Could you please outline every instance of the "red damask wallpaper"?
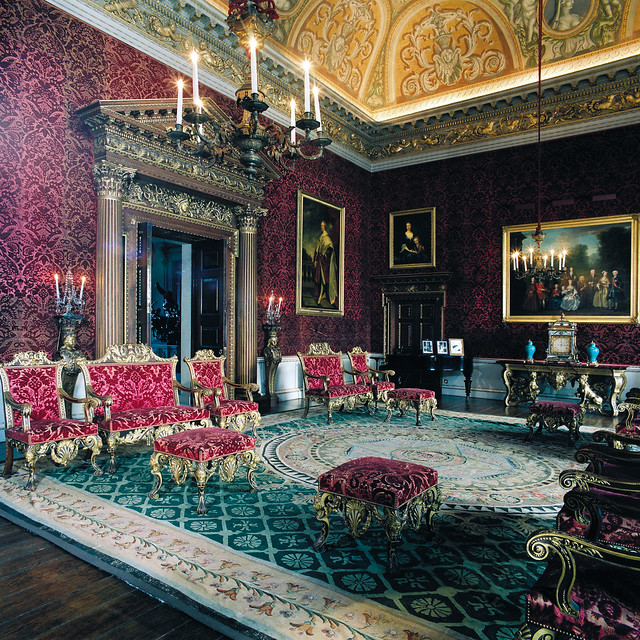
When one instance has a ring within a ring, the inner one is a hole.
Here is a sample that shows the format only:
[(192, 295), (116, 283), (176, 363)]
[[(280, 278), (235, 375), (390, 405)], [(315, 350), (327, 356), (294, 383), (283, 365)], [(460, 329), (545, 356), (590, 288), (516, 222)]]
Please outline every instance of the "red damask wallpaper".
[[(374, 350), (382, 349), (381, 292), (370, 276), (388, 273), (388, 212), (435, 205), (437, 213), (437, 270), (451, 271), (445, 316), (446, 335), (463, 337), (471, 354), (488, 357), (518, 357), (528, 337), (543, 348), (546, 325), (503, 324), (501, 316), (501, 226), (532, 221), (533, 211), (516, 207), (534, 201), (536, 189), (536, 153), (530, 146), (370, 174), (329, 152), (321, 162), (300, 162), (297, 169), (269, 188), (264, 204), (270, 212), (259, 233), (259, 316), (262, 320), (270, 290), (284, 297), (280, 344), (285, 355), (305, 350), (311, 341), (327, 341), (336, 349), (345, 350), (355, 345)], [(87, 314), (79, 333), (79, 349), (93, 355), (96, 199), (91, 171), (91, 136), (75, 115), (76, 109), (99, 99), (150, 98), (173, 95), (176, 75), (160, 63), (58, 11), (40, 0), (23, 0), (0, 5), (0, 326), (0, 352), (2, 359), (27, 348), (55, 352), (57, 332), (52, 316), (53, 274), (71, 266), (77, 278), (86, 275)], [(634, 160), (640, 147), (640, 126), (545, 143), (543, 157), (545, 220), (613, 215), (640, 211), (640, 168)], [(295, 315), (295, 267), (296, 197), (298, 188), (346, 208), (345, 318), (322, 318)], [(640, 364), (639, 328), (628, 325), (579, 325), (579, 346), (594, 338), (602, 350), (601, 358)], [(597, 194), (616, 194), (615, 200), (592, 201)], [(572, 206), (552, 206), (551, 201), (574, 199)], [(230, 100), (216, 96), (226, 109), (232, 108)], [(263, 343), (262, 331), (258, 328), (260, 349)]]

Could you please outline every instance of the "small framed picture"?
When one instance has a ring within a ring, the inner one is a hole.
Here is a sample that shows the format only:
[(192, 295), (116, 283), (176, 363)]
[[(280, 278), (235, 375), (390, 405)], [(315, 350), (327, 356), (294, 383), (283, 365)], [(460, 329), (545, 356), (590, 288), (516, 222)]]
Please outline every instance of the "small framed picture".
[(441, 341), (437, 341), (437, 354), (440, 355), (448, 355), (448, 342), (445, 340), (439, 340)]
[(425, 355), (429, 355), (433, 354), (433, 342), (430, 340), (423, 340), (422, 343), (422, 353)]
[(464, 347), (462, 339), (449, 339), (448, 343), (449, 349), (449, 355), (456, 355), (460, 356), (464, 355)]

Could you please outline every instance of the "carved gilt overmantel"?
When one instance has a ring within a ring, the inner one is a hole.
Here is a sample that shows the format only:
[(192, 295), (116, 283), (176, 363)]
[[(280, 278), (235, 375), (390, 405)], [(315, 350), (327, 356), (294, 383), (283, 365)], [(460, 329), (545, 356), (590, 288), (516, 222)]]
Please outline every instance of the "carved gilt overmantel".
[[(138, 225), (148, 223), (166, 229), (224, 241), (225, 289), (227, 293), (225, 316), (227, 373), (242, 382), (255, 382), (257, 373), (257, 345), (251, 352), (246, 349), (256, 342), (257, 294), (257, 224), (268, 212), (260, 207), (266, 185), (281, 176), (266, 157), (257, 176), (249, 181), (241, 164), (233, 157), (227, 157), (210, 169), (203, 168), (172, 146), (165, 132), (175, 124), (175, 100), (141, 100), (137, 101), (99, 101), (78, 111), (78, 116), (91, 128), (95, 160), (93, 170), (98, 198), (96, 276), (96, 356), (100, 356), (110, 344), (137, 341), (136, 301), (140, 292), (136, 275), (138, 251)], [(205, 107), (214, 118), (227, 118), (220, 108), (210, 101)]]

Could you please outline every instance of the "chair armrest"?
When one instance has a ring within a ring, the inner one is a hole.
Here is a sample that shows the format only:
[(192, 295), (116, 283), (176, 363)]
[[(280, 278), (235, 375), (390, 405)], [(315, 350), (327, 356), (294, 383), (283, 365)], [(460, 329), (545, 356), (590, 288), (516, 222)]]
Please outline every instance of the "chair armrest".
[[(602, 444), (592, 443), (588, 443), (581, 446), (575, 453), (575, 458), (579, 463), (592, 464), (596, 473), (600, 473), (602, 463), (607, 462), (632, 465), (640, 463), (640, 451), (633, 451), (610, 447)], [(640, 481), (640, 465), (637, 470)]]
[(97, 394), (90, 384), (86, 384), (86, 389), (87, 397), (98, 402), (95, 406), (95, 408), (102, 406), (104, 409), (104, 417), (105, 421), (111, 420), (111, 407), (113, 403), (113, 398), (109, 395), (101, 396)]
[(602, 430), (598, 430), (593, 433), (592, 436), (593, 441), (597, 443), (606, 442), (609, 447), (619, 449), (623, 449), (625, 445), (629, 445), (640, 446), (640, 438), (619, 434), (610, 431)]
[(640, 481), (636, 482), (629, 482), (617, 480), (586, 471), (575, 469), (569, 469), (560, 473), (559, 480), (560, 486), (568, 490), (573, 488), (574, 486), (583, 491), (587, 491), (591, 488), (600, 489), (611, 492), (616, 492), (627, 495), (635, 495), (640, 497)]
[(576, 557), (581, 556), (597, 562), (599, 560), (606, 564), (612, 564), (628, 570), (640, 571), (640, 553), (629, 549), (615, 549), (602, 544), (553, 530), (541, 530), (531, 535), (527, 541), (526, 550), (529, 556), (536, 560), (547, 560), (551, 552), (555, 553), (561, 565), (561, 569), (555, 591), (555, 604), (564, 613), (573, 617), (577, 616), (579, 612), (579, 606), (571, 600), (571, 593), (576, 577)]
[(369, 367), (366, 372), (362, 371), (358, 369), (350, 370), (344, 367), (342, 367), (343, 373), (345, 373), (354, 377), (355, 381), (355, 376), (359, 375), (364, 377), (368, 379), (370, 385), (372, 381), (370, 373), (369, 372)]
[(253, 398), (252, 392), (259, 392), (259, 385), (255, 383), (236, 383), (224, 377), (223, 378), (223, 382), (229, 386), (234, 388), (243, 389), (244, 390), (249, 401), (252, 402)]
[(193, 395), (194, 406), (200, 408), (204, 407), (203, 397), (211, 395), (214, 401), (214, 407), (218, 409), (220, 401), (219, 398), (222, 393), (222, 390), (218, 388), (210, 388), (203, 385), (196, 380), (192, 380), (192, 384), (193, 386), (191, 392)]
[(97, 397), (87, 397), (79, 398), (68, 394), (61, 389), (58, 389), (58, 393), (61, 398), (72, 403), (82, 403), (86, 422), (93, 422), (95, 414), (95, 409), (99, 407), (102, 403)]
[(370, 367), (369, 366), (369, 371), (373, 373), (376, 377), (379, 376), (384, 376), (385, 380), (389, 381), (390, 376), (394, 376), (396, 372), (393, 370), (387, 369), (389, 370), (381, 370)]
[(640, 404), (630, 401), (625, 401), (625, 402), (618, 404), (618, 411), (626, 413), (625, 420), (624, 419), (625, 426), (629, 427), (640, 415)]
[(317, 375), (311, 374), (303, 370), (303, 376), (309, 377), (310, 378), (319, 379), (323, 381), (323, 391), (326, 392), (328, 391), (328, 384), (330, 380), (330, 377), (325, 375)]
[(32, 407), (30, 403), (19, 403), (14, 399), (9, 391), (2, 392), (5, 403), (14, 409), (21, 412), (22, 416), (22, 425), (23, 431), (28, 431), (31, 426), (31, 421), (30, 417), (32, 412)]

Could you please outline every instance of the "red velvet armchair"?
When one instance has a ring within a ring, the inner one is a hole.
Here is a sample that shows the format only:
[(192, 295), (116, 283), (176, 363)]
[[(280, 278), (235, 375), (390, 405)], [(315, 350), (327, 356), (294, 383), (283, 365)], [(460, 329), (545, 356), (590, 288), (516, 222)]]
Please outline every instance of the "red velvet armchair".
[(370, 382), (362, 383), (344, 383), (344, 373), (354, 376), (355, 372), (344, 369), (342, 365), (342, 353), (332, 351), (327, 343), (313, 343), (306, 354), (298, 352), (298, 357), (301, 363), (305, 392), (305, 408), (303, 417), (307, 417), (310, 406), (310, 400), (326, 405), (328, 413), (328, 424), (332, 424), (332, 411), (337, 408), (352, 410), (357, 403), (365, 405), (368, 411), (372, 413), (371, 404), (373, 400), (372, 388)]
[(389, 380), (390, 376), (396, 375), (394, 370), (380, 370), (370, 367), (368, 362), (369, 358), (368, 352), (364, 351), (359, 347), (354, 347), (348, 354), (351, 366), (354, 373), (354, 383), (367, 383), (371, 384), (375, 408), (377, 411), (378, 402), (386, 403), (387, 397), (387, 392), (395, 388), (395, 384)]
[[(94, 399), (72, 397), (62, 390), (62, 371), (64, 364), (50, 361), (44, 352), (31, 352), (18, 353), (10, 362), (0, 367), (0, 377), (3, 388), (3, 400), (6, 419), (6, 461), (3, 475), (8, 478), (12, 473), (14, 449), (24, 454), (29, 472), (26, 488), (33, 491), (36, 484), (35, 478), (37, 461), (49, 453), (56, 464), (66, 465), (77, 456), (79, 446), (91, 452), (91, 463), (97, 476), (103, 473), (97, 466), (95, 459), (100, 452), (102, 444), (96, 425), (92, 423), (93, 412), (98, 403)], [(85, 421), (67, 418), (65, 401), (84, 404)]]
[[(242, 433), (247, 425), (251, 426), (254, 437), (257, 437), (256, 430), (261, 420), (258, 404), (254, 402), (252, 393), (258, 391), (259, 387), (254, 383), (242, 384), (233, 382), (225, 377), (224, 366), (226, 358), (222, 356), (216, 356), (212, 350), (198, 350), (193, 358), (184, 358), (191, 375), (191, 383), (195, 390), (195, 404), (208, 410), (211, 418), (215, 425), (224, 428), (231, 428)], [(247, 399), (230, 399), (229, 389), (243, 389)]]
[(189, 428), (208, 427), (212, 424), (207, 410), (200, 407), (184, 406), (179, 403), (178, 390), (194, 393), (195, 389), (180, 385), (176, 379), (177, 356), (162, 358), (153, 353), (149, 346), (142, 344), (111, 345), (103, 357), (94, 361), (80, 359), (78, 363), (84, 377), (88, 396), (99, 401), (101, 406), (96, 410), (96, 420), (99, 432), (106, 444), (110, 456), (107, 471), (114, 474), (117, 445), (122, 444), (132, 444), (144, 440), (150, 445), (156, 438)]

